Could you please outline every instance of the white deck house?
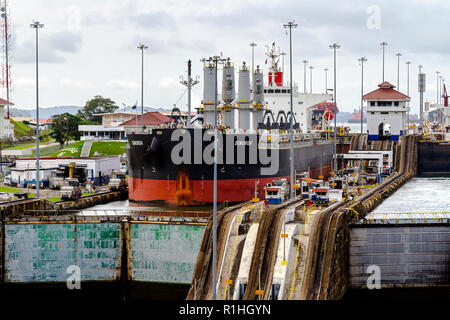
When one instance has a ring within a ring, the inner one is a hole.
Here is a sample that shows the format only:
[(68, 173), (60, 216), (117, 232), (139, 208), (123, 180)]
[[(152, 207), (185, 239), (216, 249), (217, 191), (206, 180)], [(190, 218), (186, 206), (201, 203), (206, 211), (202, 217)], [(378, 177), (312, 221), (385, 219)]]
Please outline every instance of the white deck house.
[(79, 125), (78, 129), (81, 133), (81, 140), (124, 140), (126, 135), (125, 134), (125, 128), (119, 125), (129, 120), (137, 118), (137, 113), (125, 112), (116, 112), (118, 113), (113, 113), (95, 114), (102, 117), (102, 125)]
[(398, 140), (400, 136), (406, 135), (407, 131), (406, 128), (407, 112), (410, 110), (406, 103), (411, 100), (408, 96), (394, 89), (396, 87), (388, 82), (384, 82), (378, 85), (379, 89), (373, 91), (363, 96), (363, 99), (366, 101), (368, 140), (377, 140), (389, 137), (393, 141)]

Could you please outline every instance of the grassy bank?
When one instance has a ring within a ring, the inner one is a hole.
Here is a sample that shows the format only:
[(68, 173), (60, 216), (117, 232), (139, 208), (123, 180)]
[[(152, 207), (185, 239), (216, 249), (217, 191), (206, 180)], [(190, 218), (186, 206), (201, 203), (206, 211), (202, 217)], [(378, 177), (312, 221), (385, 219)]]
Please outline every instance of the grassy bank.
[(101, 141), (103, 142), (94, 142), (92, 145), (89, 156), (92, 157), (96, 155), (101, 156), (115, 155), (119, 155), (125, 153), (126, 142), (107, 142)]
[(79, 141), (77, 142), (76, 142), (63, 149), (57, 151), (53, 153), (49, 154), (49, 156), (54, 156), (61, 157), (65, 156), (78, 157), (80, 156), (84, 141)]

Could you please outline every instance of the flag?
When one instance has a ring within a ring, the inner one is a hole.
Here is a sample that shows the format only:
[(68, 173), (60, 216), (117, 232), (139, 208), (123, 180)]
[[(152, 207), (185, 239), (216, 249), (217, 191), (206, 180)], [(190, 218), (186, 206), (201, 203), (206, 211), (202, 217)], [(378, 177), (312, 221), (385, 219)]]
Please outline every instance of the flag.
[(265, 61), (265, 64), (267, 64), (267, 58)]
[(137, 106), (136, 108), (136, 104), (134, 104), (131, 109), (134, 110), (136, 110)]

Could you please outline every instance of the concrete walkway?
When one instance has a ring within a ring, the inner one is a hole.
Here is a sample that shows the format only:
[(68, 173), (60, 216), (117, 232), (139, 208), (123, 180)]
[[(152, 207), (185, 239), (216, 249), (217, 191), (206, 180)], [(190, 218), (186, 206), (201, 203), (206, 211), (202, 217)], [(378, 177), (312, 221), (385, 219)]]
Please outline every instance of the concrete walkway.
[(83, 147), (81, 152), (80, 157), (89, 157), (90, 152), (92, 145), (94, 141), (85, 141), (83, 145)]

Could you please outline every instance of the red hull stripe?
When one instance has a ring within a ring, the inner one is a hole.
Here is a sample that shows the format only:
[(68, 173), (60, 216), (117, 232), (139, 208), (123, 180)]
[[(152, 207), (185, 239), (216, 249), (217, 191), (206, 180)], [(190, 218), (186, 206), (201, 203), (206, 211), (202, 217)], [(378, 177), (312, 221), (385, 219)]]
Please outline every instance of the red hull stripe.
[[(129, 200), (137, 202), (155, 202), (162, 201), (171, 203), (175, 202), (176, 188), (176, 180), (164, 180), (142, 179), (129, 177)], [(284, 177), (271, 177), (265, 178), (218, 180), (217, 185), (217, 201), (222, 202), (226, 201), (233, 202), (239, 202), (251, 200), (255, 195), (255, 182), (259, 180), (258, 189), (258, 196), (260, 199), (264, 198), (264, 188), (267, 183), (271, 183), (274, 179), (285, 178), (289, 181), (290, 177), (286, 176)], [(213, 180), (190, 180), (191, 199), (193, 203), (213, 203)], [(317, 177), (322, 174), (327, 178), (330, 170), (329, 166), (324, 168), (312, 170), (310, 172), (311, 177)]]
[[(132, 201), (158, 201), (175, 202), (176, 188), (176, 180), (160, 180), (136, 179), (129, 177), (129, 199)], [(226, 201), (233, 202), (241, 202), (250, 200), (254, 197), (255, 187), (255, 181), (259, 181), (258, 188), (258, 195), (261, 199), (264, 195), (263, 189), (266, 184), (272, 182), (275, 178), (272, 177), (260, 179), (246, 179), (218, 180), (217, 185), (217, 201), (222, 202)], [(214, 184), (213, 180), (205, 180), (203, 181), (195, 180), (190, 182), (192, 194), (192, 201), (195, 203), (209, 203), (213, 202), (213, 190)], [(277, 177), (280, 178), (290, 178), (288, 177)]]

